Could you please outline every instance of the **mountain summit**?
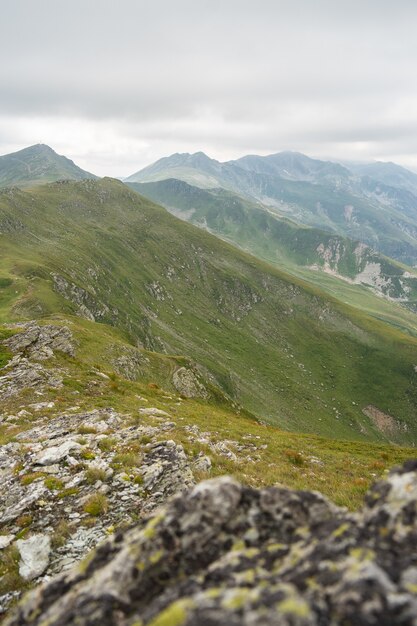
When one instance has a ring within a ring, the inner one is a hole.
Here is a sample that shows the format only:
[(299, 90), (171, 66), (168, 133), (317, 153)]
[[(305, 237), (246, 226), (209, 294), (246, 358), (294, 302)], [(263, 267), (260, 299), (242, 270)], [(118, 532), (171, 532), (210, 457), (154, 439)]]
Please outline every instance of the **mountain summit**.
[(0, 187), (14, 186), (25, 187), (35, 184), (53, 182), (60, 180), (73, 180), (94, 179), (98, 177), (80, 168), (71, 160), (64, 156), (58, 155), (53, 149), (46, 145), (42, 144), (37, 144), (10, 154), (0, 156)]

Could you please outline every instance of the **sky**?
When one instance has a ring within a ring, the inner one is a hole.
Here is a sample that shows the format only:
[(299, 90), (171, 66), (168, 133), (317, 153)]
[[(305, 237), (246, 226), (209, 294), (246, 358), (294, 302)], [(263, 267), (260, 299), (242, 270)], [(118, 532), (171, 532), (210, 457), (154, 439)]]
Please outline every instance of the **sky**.
[(313, 157), (364, 161), (391, 160), (417, 171), (417, 0), (1, 0), (0, 39), (0, 155), (42, 142), (97, 175), (127, 176), (161, 157), (177, 152), (203, 152), (222, 161), (248, 154), (268, 154), (285, 150), (301, 151)]

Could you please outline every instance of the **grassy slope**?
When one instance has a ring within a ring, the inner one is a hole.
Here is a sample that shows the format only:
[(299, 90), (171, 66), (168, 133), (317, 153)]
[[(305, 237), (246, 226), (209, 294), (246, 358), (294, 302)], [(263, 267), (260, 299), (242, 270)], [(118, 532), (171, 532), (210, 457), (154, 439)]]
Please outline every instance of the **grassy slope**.
[[(415, 203), (412, 211), (400, 209), (397, 202), (389, 201), (388, 196), (379, 198), (351, 181), (345, 181), (340, 186), (336, 186), (333, 180), (328, 181), (319, 179), (315, 182), (287, 179), (267, 170), (246, 170), (239, 166), (239, 161), (220, 164), (214, 174), (205, 167), (205, 162), (188, 165), (172, 163), (169, 158), (157, 162), (158, 167), (151, 166), (133, 176), (128, 178), (126, 182), (154, 182), (172, 178), (182, 180), (192, 185), (203, 188), (221, 187), (263, 202), (279, 212), (298, 222), (367, 243), (384, 254), (410, 265), (415, 265), (417, 261), (417, 229)], [(345, 215), (345, 207), (354, 207), (351, 217)]]
[(327, 247), (339, 243), (340, 259), (337, 265), (338, 273), (352, 280), (363, 268), (365, 260), (380, 264), (384, 272), (394, 283), (388, 295), (392, 297), (405, 297), (404, 284), (412, 290), (406, 295), (410, 308), (414, 309), (417, 305), (416, 280), (402, 278), (403, 270), (411, 270), (370, 250), (359, 264), (354, 251), (358, 243), (312, 228), (304, 227), (271, 214), (262, 207), (224, 190), (203, 190), (175, 180), (168, 180), (157, 183), (129, 183), (130, 187), (164, 206), (181, 218), (202, 227), (264, 260), (319, 287), (334, 297), (412, 334), (417, 336), (417, 319), (414, 314), (391, 302), (374, 296), (365, 286), (350, 284), (331, 275), (307, 269), (311, 265), (323, 266), (323, 258), (316, 252), (320, 243)]
[[(408, 424), (409, 431), (390, 437), (403, 442), (414, 440), (417, 433), (416, 412), (416, 341), (326, 297), (321, 293), (201, 231), (176, 219), (114, 180), (49, 185), (29, 192), (5, 191), (0, 197), (0, 222), (1, 240), (0, 278), (6, 279), (6, 286), (0, 289), (0, 315), (5, 319), (13, 315), (39, 317), (58, 312), (76, 312), (81, 304), (93, 312), (97, 320), (117, 326), (131, 339), (151, 350), (189, 356), (213, 376), (212, 381), (246, 409), (289, 430), (304, 431), (345, 438), (388, 439), (372, 426), (360, 409), (371, 403)], [(51, 272), (58, 274), (69, 283), (65, 299), (52, 290)]]
[[(310, 434), (290, 433), (270, 425), (261, 424), (248, 416), (237, 413), (225, 405), (194, 400), (186, 400), (164, 387), (161, 377), (167, 374), (170, 367), (167, 357), (154, 355), (154, 369), (149, 382), (140, 375), (139, 380), (129, 380), (115, 373), (113, 357), (121, 351), (133, 349), (122, 334), (108, 326), (66, 316), (48, 318), (48, 323), (67, 324), (73, 333), (78, 346), (75, 358), (62, 355), (44, 366), (65, 368), (64, 387), (58, 390), (51, 388), (46, 390), (42, 400), (55, 402), (55, 408), (44, 411), (52, 416), (64, 412), (76, 403), (80, 412), (110, 406), (133, 420), (138, 419), (138, 408), (154, 406), (170, 413), (178, 426), (168, 436), (184, 445), (186, 451), (191, 457), (200, 453), (209, 454), (213, 461), (212, 476), (228, 473), (253, 486), (280, 484), (295, 488), (319, 490), (338, 504), (354, 508), (359, 505), (369, 484), (391, 467), (415, 455), (415, 449), (356, 441), (333, 440)], [(257, 450), (252, 461), (244, 457), (237, 463), (213, 452), (206, 444), (193, 441), (186, 427), (196, 425), (204, 432), (209, 432), (212, 443), (230, 440), (243, 444), (251, 441), (262, 447)], [(16, 434), (34, 426), (22, 417), (13, 423), (0, 424), (0, 444), (11, 442)], [(3, 402), (2, 412), (16, 415), (22, 404), (40, 401), (34, 390), (27, 389), (23, 397), (10, 398)], [(153, 424), (152, 419), (141, 415), (140, 424)], [(108, 379), (97, 375), (98, 363), (100, 371), (108, 374)], [(202, 473), (196, 477), (201, 479), (209, 476)], [(11, 332), (0, 329), (0, 335)]]

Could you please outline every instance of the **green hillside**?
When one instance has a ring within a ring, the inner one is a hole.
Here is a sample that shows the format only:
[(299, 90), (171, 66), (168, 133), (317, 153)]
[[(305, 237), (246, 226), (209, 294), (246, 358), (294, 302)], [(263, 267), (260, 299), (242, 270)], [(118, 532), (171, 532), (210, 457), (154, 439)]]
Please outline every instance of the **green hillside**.
[(98, 177), (83, 170), (77, 166), (69, 159), (63, 156), (59, 155), (49, 147), (43, 144), (39, 144), (24, 149), (14, 153), (0, 156), (0, 187), (15, 186), (23, 187), (61, 180), (73, 180), (94, 179)]
[[(417, 196), (412, 193), (412, 184), (417, 175), (392, 164), (384, 164), (391, 167), (369, 167), (363, 171), (353, 172), (339, 164), (312, 159), (298, 153), (285, 152), (263, 157), (253, 155), (222, 163), (208, 157), (202, 153), (191, 154), (176, 154), (162, 159), (127, 178), (126, 183), (144, 183), (161, 181), (174, 178), (204, 189), (222, 188), (239, 194), (252, 201), (259, 201), (281, 216), (285, 216), (299, 223), (363, 242), (387, 256), (409, 265), (417, 265)], [(381, 181), (387, 171), (386, 183)], [(391, 174), (393, 168), (396, 175)], [(373, 172), (377, 178), (372, 178)]]
[[(208, 397), (217, 403), (224, 397), (261, 418), (289, 430), (310, 432), (336, 437), (405, 442), (413, 442), (417, 433), (416, 353), (417, 341), (340, 303), (304, 283), (171, 216), (118, 181), (106, 179), (99, 181), (61, 182), (26, 191), (5, 189), (0, 195), (0, 310), (2, 319), (45, 317), (58, 313), (74, 314), (119, 328), (132, 343), (148, 351), (181, 357), (174, 367), (193, 368)], [(173, 381), (166, 373), (162, 375), (165, 386), (173, 388)], [(147, 365), (139, 368), (144, 377)]]
[[(417, 318), (406, 311), (405, 306), (415, 313), (417, 309), (417, 276), (413, 270), (385, 257), (363, 244), (314, 228), (302, 226), (275, 214), (259, 203), (251, 202), (231, 192), (220, 189), (208, 190), (194, 187), (182, 181), (171, 179), (153, 183), (129, 183), (130, 187), (166, 207), (170, 212), (235, 244), (260, 258), (321, 287), (331, 294), (373, 315), (404, 327), (414, 334), (417, 330)], [(374, 294), (384, 297), (375, 298)], [(396, 300), (402, 307), (395, 305)]]

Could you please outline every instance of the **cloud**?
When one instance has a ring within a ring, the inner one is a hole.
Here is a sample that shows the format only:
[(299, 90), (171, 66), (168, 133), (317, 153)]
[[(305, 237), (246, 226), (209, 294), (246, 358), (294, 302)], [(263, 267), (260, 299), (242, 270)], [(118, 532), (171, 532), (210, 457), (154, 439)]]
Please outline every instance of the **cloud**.
[(319, 156), (342, 153), (348, 158), (400, 158), (412, 167), (417, 149), (417, 39), (413, 33), (417, 17), (417, 4), (412, 0), (366, 0), (257, 0), (151, 0), (75, 0), (58, 2), (54, 0), (16, 0), (3, 6), (0, 27), (0, 52), (4, 61), (0, 67), (0, 139), (5, 152), (41, 140), (75, 159), (79, 156), (84, 167), (100, 174), (126, 175), (168, 152), (203, 150), (218, 158), (233, 158), (245, 152), (270, 152), (292, 148)]

